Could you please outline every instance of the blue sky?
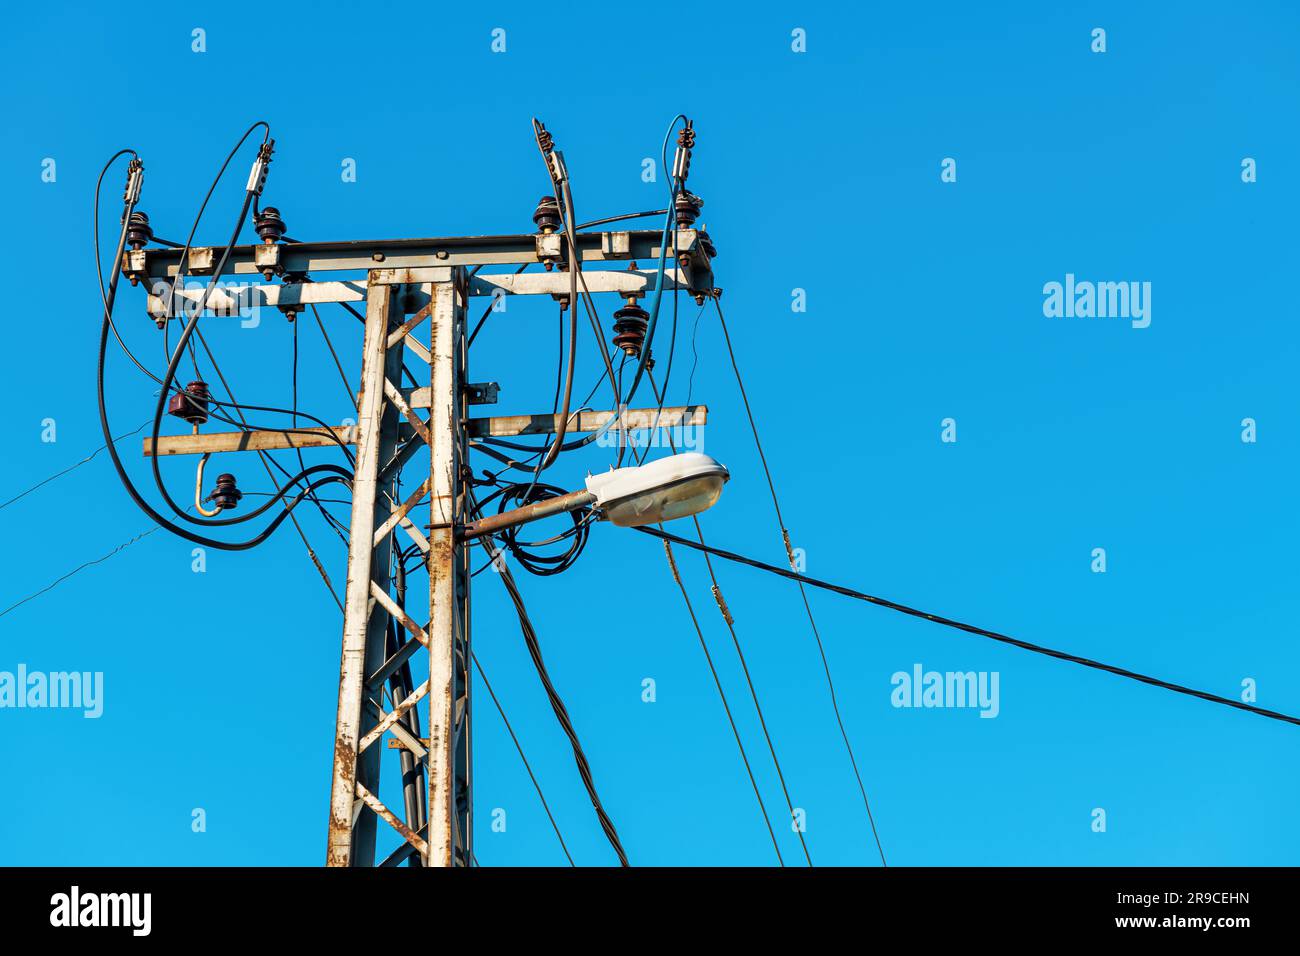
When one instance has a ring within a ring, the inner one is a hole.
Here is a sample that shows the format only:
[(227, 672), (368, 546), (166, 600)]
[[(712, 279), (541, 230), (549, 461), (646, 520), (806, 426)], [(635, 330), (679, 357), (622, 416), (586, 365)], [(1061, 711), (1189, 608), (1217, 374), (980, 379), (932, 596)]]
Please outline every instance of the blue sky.
[[(1, 359), (4, 499), (99, 446), (93, 383), (99, 317), (88, 222), (95, 174), (116, 148), (135, 146), (148, 166), (142, 204), (160, 235), (182, 240), (221, 158), (252, 120), (268, 119), (278, 144), (267, 193), (299, 240), (524, 232), (546, 183), (528, 123), (542, 117), (567, 155), (579, 219), (658, 207), (666, 187), (640, 177), (675, 112), (691, 115), (699, 134), (690, 183), (719, 252), (714, 270), (791, 532), (811, 574), (1014, 635), (1235, 698), (1251, 677), (1262, 707), (1300, 713), (1293, 554), (1297, 449), (1295, 320), (1297, 13), (1290, 4), (1072, 5), (753, 5), (743, 14), (601, 5), (479, 8), (224, 5), (199, 12), (145, 2), (133, 16), (86, 4), (31, 5), (11, 12), (3, 43), (8, 228), (0, 238), (11, 315)], [(158, 532), (0, 619), (0, 669), (103, 671), (105, 714), (0, 709), (0, 864), (318, 864), (323, 861), (341, 620), (289, 527), (261, 549), (208, 555), (206, 574), (192, 572), (190, 544)], [(1298, 728), (1024, 653), (825, 593), (811, 598), (890, 864), (1293, 864), (1300, 848), (1291, 799), (1300, 781)], [(601, 794), (634, 864), (771, 864), (775, 859), (695, 635), (656, 541), (601, 525), (577, 567), (557, 579), (518, 574), (553, 675), (586, 746)], [(752, 570), (720, 564), (719, 574), (815, 864), (878, 864), (796, 588)], [(0, 513), (0, 605), (5, 606), (148, 528), (101, 456)], [(612, 862), (497, 580), (475, 579), (474, 641), (580, 864)], [(699, 321), (692, 397), (711, 408), (705, 446), (734, 476), (704, 527), (711, 543), (780, 563), (783, 549), (714, 314)], [(486, 694), (475, 701), (476, 852), (483, 865), (562, 864), (565, 859)], [(503, 384), (499, 414), (545, 411), (555, 375), (555, 314), (537, 303), (512, 304), (475, 343), (471, 377)], [(799, 854), (742, 676), (698, 555), (677, 555), (789, 862)], [(241, 401), (287, 403), (291, 329), (273, 314), (256, 329), (204, 324)], [(1082, 280), (1151, 282), (1151, 323), (1043, 316), (1043, 286), (1070, 273)], [(1001, 711), (893, 708), (891, 674), (925, 670), (998, 672)], [(301, 324), (303, 408), (338, 421), (348, 405), (313, 321)], [(114, 428), (128, 432), (151, 414), (153, 388), (118, 355), (109, 370)], [(161, 368), (162, 348), (138, 290), (124, 290), (117, 313), (139, 353)], [(215, 197), (198, 241), (224, 242), (249, 162), (241, 157)], [(304, 524), (336, 583), (344, 580), (343, 548), (317, 515)], [(683, 307), (671, 400), (684, 401), (695, 310)], [(572, 487), (609, 457), (597, 448), (556, 464), (549, 480)], [(338, 309), (324, 314), (351, 376), (357, 369), (355, 323)], [(112, 173), (102, 215), (116, 218), (121, 172)], [(254, 460), (220, 463), (258, 489)], [(165, 469), (178, 494), (188, 488), (190, 462)], [(588, 386), (598, 373), (587, 343), (577, 378)], [(791, 51), (792, 29), (806, 29), (807, 53)], [(956, 159), (957, 182), (940, 182), (943, 159)], [(957, 442), (939, 440), (944, 418), (957, 421)], [(192, 809), (205, 809), (207, 832), (191, 832)], [(495, 27), (506, 29), (506, 53), (489, 49)], [(340, 181), (343, 159), (356, 160), (357, 182)], [(1106, 53), (1090, 51), (1095, 27), (1106, 29)], [(1092, 572), (1093, 548), (1106, 549), (1107, 572)], [(1241, 441), (1243, 418), (1256, 420), (1257, 442)], [(193, 28), (206, 30), (206, 53), (191, 51)], [(806, 290), (807, 312), (791, 311), (793, 289)], [(41, 442), (45, 418), (57, 421), (57, 442)], [(489, 829), (493, 809), (506, 810), (505, 833)]]

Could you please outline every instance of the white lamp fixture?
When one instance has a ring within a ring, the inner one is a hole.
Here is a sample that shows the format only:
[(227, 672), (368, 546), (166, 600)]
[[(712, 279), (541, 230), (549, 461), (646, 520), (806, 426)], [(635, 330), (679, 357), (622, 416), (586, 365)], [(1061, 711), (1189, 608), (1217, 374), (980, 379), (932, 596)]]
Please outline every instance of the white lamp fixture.
[(596, 505), (615, 526), (632, 527), (658, 523), (696, 514), (710, 508), (720, 497), (723, 485), (730, 478), (728, 469), (710, 456), (695, 452), (686, 452), (654, 460), (643, 465), (616, 469), (586, 478), (587, 491), (595, 496)]
[(573, 511), (593, 505), (616, 526), (633, 527), (667, 521), (696, 514), (715, 505), (730, 474), (725, 466), (703, 453), (686, 452), (655, 460), (643, 465), (616, 469), (586, 478), (586, 490), (569, 492), (469, 523), (459, 531), (461, 541), (471, 540), (544, 518)]

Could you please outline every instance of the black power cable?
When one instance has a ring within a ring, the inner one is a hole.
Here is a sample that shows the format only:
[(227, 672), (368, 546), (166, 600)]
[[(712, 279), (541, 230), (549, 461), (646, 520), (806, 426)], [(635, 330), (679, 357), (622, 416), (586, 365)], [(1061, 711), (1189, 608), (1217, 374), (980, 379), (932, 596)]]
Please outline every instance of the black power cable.
[[(207, 354), (230, 397), (230, 389), (202, 335), (198, 330), (198, 324), (209, 297), (224, 269), (241, 231), (250, 206), (259, 194), (273, 147), (269, 127), (262, 121), (251, 125), (225, 159), (208, 191), (188, 237), (185, 249), (189, 248), (207, 204), (234, 156), (253, 131), (260, 126), (265, 130), (253, 176), (249, 181), (230, 241), (223, 250), (212, 277), (207, 285), (181, 335), (162, 381), (150, 439), (153, 453), (151, 463), (155, 484), (164, 500), (175, 514), (191, 523), (207, 527), (220, 527), (243, 523), (255, 519), (278, 502), (281, 495), (310, 475), (331, 470), (347, 476), (347, 471), (330, 465), (321, 465), (305, 468), (297, 476), (290, 476), (287, 483), (263, 505), (251, 512), (228, 518), (202, 518), (190, 516), (174, 501), (162, 480), (159, 457), (156, 452), (162, 417), (167, 401), (167, 394), (191, 336), (197, 332)], [(170, 315), (177, 285), (184, 276), (180, 274), (172, 285), (164, 310), (164, 315)], [(314, 553), (304, 537), (304, 541), (315, 562)], [(295, 408), (291, 414), (296, 418), (299, 413)], [(306, 489), (310, 496), (313, 490), (310, 485)], [(318, 565), (324, 577), (323, 568)]]
[(576, 225), (575, 230), (582, 230), (602, 225), (634, 219), (663, 215), (669, 212), (667, 208), (612, 216), (594, 220)]
[[(661, 240), (661, 248), (658, 266), (658, 280), (642, 347), (642, 352), (625, 400), (630, 405), (641, 380), (652, 360), (652, 349), (662, 295), (663, 282), (665, 274), (665, 258), (671, 229), (675, 229), (676, 201), (679, 190), (685, 190), (685, 180), (675, 175), (670, 175), (669, 188), (669, 200)], [(679, 113), (672, 120), (665, 135), (661, 151), (661, 163), (667, 168), (667, 144), (679, 120), (686, 122), (686, 131), (691, 131), (692, 123), (684, 114)]]
[(581, 262), (573, 229), (573, 203), (566, 173), (562, 180), (556, 174), (551, 160), (554, 155), (552, 141), (542, 125), (534, 117), (533, 124), (535, 137), (538, 147), (557, 192), (557, 199), (563, 203), (563, 220), (569, 240), (567, 250), (570, 290), (568, 305), (570, 315), (567, 369), (565, 376), (563, 406), (554, 441), (539, 461), (534, 472), (534, 480), (555, 461), (561, 451), (567, 429), (576, 359), (578, 292), (578, 276), (581, 270)]
[(636, 530), (673, 543), (767, 572), (814, 587), (826, 590), (902, 613), (1030, 651), (1193, 697), (1276, 720), (1300, 725), (1300, 718), (1198, 690), (1123, 668), (1018, 639), (1004, 634), (967, 624), (843, 586), (809, 577), (732, 552), (706, 545), (649, 527), (640, 527)]
[[(341, 483), (351, 487), (351, 476), (344, 469), (330, 465), (317, 466), (317, 471), (329, 471), (334, 473), (310, 483), (277, 515), (259, 535), (244, 542), (227, 542), (193, 533), (167, 519), (146, 502), (132, 482), (112, 441), (112, 431), (108, 421), (105, 394), (105, 371), (109, 331), (113, 327), (112, 318), (130, 216), (138, 200), (143, 165), (133, 150), (123, 150), (114, 155), (106, 165), (111, 165), (118, 157), (130, 153), (132, 157), (121, 227), (113, 261), (113, 268), (107, 289), (103, 296), (104, 312), (99, 343), (96, 376), (97, 403), (102, 433), (116, 473), (128, 494), (140, 509), (158, 524), (182, 538), (207, 547), (236, 551), (249, 549), (268, 539), (302, 499), (317, 488), (329, 483)], [(183, 350), (178, 348), (169, 373), (173, 376)], [(271, 502), (283, 499), (288, 488), (278, 489)], [(94, 238), (97, 263), (99, 260), (99, 238), (97, 233)], [(166, 387), (160, 393), (160, 407), (166, 400)], [(155, 417), (155, 436), (160, 416), (160, 411)], [(241, 222), (247, 210), (246, 205), (241, 215)]]
[(536, 631), (528, 615), (521, 595), (508, 567), (502, 567), (499, 575), (514, 604), (526, 645), (551, 706), (572, 748), (579, 773), (602, 828), (623, 867), (628, 867), (629, 863), (615, 828), (598, 795), (589, 763), (565, 706), (551, 681), (543, 659)]
[(720, 679), (687, 590), (679, 572), (669, 542), (664, 542), (665, 553), (674, 578), (678, 585), (719, 696), (758, 804), (780, 866), (786, 866), (764, 801)]
[[(862, 777), (838, 704), (835, 686), (826, 652), (807, 596), (801, 583), (798, 587), (823, 668), (831, 705), (854, 776), (858, 786), (873, 837), (883, 866), (888, 865)], [(795, 566), (789, 533), (785, 525), (773, 479), (765, 455), (721, 307), (719, 295), (715, 293), (712, 297), (719, 319), (730, 360), (746, 412), (751, 431), (769, 489), (777, 522), (791, 566)]]
[(471, 659), (493, 702), (521, 759), (564, 853), (571, 867), (576, 866), (565, 841), (530, 763), (515, 732), (476, 655), (471, 651)]
[[(523, 525), (517, 525), (503, 529), (493, 535), (529, 573), (541, 576), (549, 576), (565, 572), (575, 563), (587, 544), (591, 520), (591, 510), (576, 510), (568, 513), (573, 522), (573, 527), (564, 533), (542, 541), (520, 542), (519, 535)], [(507, 484), (493, 492), (475, 506), (474, 517), (481, 515), (483, 507), (498, 499), (498, 513), (536, 503), (566, 494), (565, 489), (544, 483), (520, 483)], [(552, 555), (539, 554), (529, 549), (554, 543), (566, 539), (572, 539), (564, 552)]]
[[(795, 814), (795, 809), (781, 764), (741, 645), (730, 614), (726, 607), (711, 563), (706, 554), (705, 559), (712, 586), (712, 590), (727, 627), (751, 696), (765, 741), (775, 768), (784, 799), (793, 822)], [(800, 846), (809, 867), (813, 866), (803, 829), (794, 827)], [(652, 372), (647, 372), (647, 380), (661, 408), (663, 403), (663, 396), (658, 387)], [(665, 550), (674, 575), (682, 585), (669, 543), (665, 540)], [(701, 524), (697, 515), (692, 518), (700, 544), (705, 543)], [(675, 443), (669, 434), (669, 443), (673, 452), (677, 451)]]

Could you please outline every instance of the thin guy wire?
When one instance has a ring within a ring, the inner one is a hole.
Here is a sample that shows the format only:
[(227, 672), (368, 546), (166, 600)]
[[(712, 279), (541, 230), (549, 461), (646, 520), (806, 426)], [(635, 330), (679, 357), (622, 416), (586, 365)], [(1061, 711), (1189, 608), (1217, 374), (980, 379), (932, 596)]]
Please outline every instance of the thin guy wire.
[[(883, 848), (859, 768), (842, 718), (826, 653), (803, 583), (799, 581), (800, 593), (823, 666), (832, 707), (868, 817), (871, 829), (883, 866), (887, 865)], [(788, 555), (793, 563), (789, 533), (785, 525), (774, 484), (761, 442), (720, 304), (720, 297), (714, 294), (713, 299), (717, 311), (731, 363), (746, 411), (755, 443), (770, 491), (778, 523)]]

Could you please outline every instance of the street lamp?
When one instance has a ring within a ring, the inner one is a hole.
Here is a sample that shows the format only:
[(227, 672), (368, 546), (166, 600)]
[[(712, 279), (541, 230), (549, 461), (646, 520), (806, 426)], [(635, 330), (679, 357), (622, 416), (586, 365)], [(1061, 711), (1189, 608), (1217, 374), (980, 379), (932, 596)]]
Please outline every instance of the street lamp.
[(593, 506), (617, 527), (634, 527), (667, 521), (700, 513), (715, 504), (729, 475), (727, 468), (711, 457), (698, 452), (684, 452), (637, 466), (613, 469), (608, 472), (587, 477), (585, 490), (571, 492), (475, 521), (464, 526), (460, 540), (471, 540), (547, 517)]

